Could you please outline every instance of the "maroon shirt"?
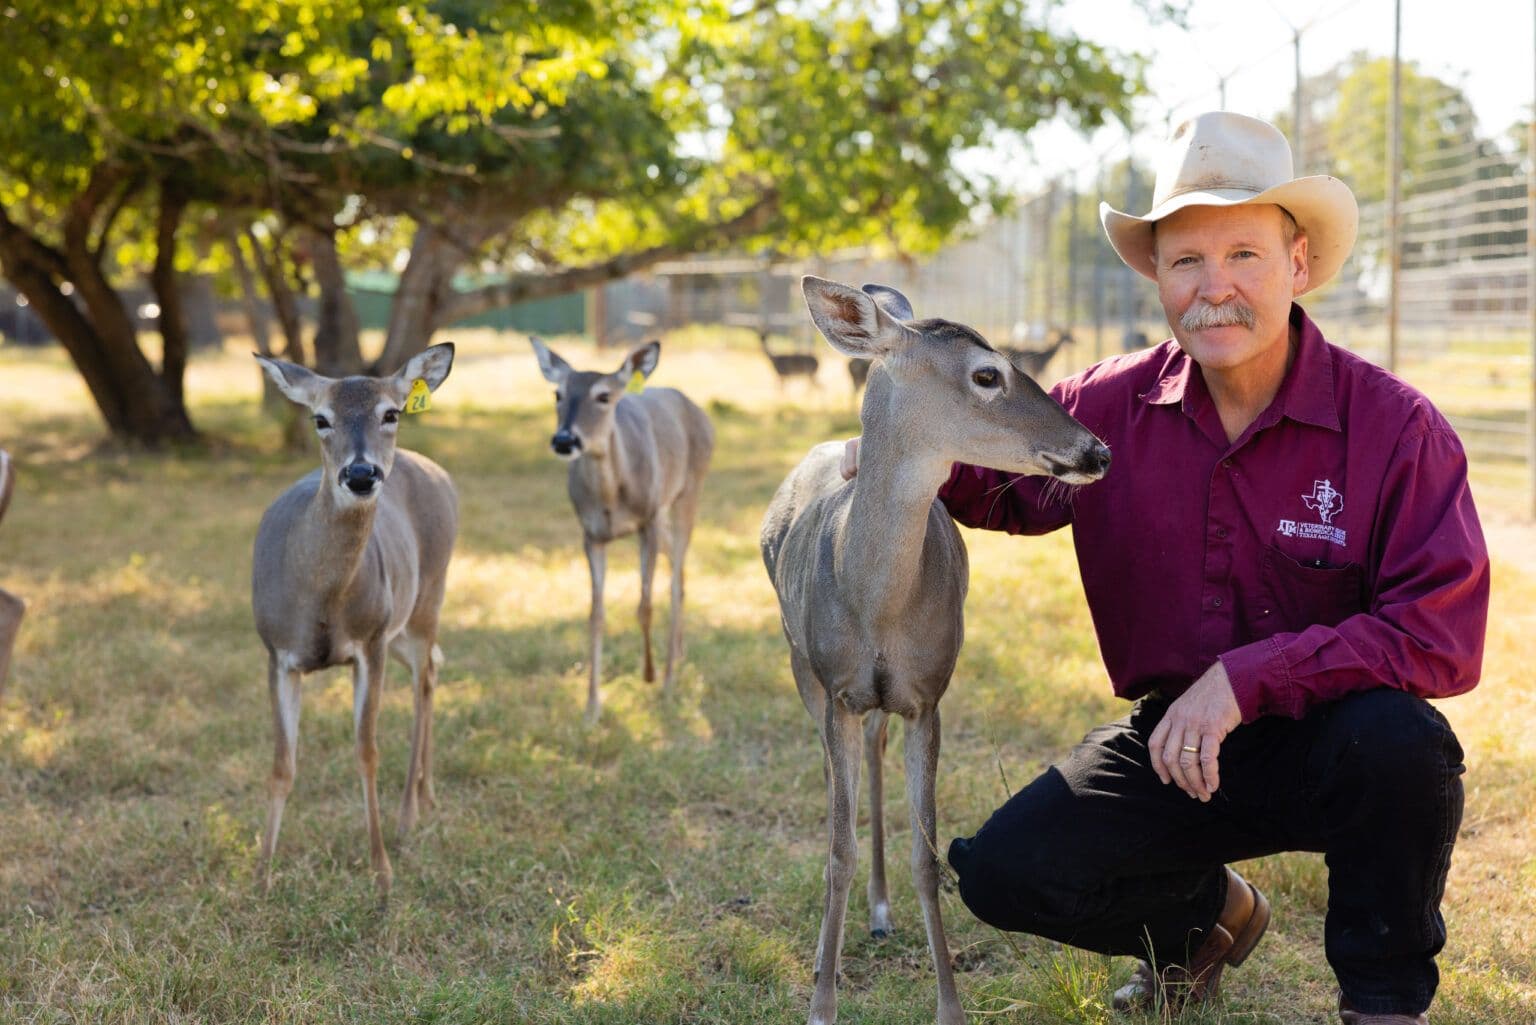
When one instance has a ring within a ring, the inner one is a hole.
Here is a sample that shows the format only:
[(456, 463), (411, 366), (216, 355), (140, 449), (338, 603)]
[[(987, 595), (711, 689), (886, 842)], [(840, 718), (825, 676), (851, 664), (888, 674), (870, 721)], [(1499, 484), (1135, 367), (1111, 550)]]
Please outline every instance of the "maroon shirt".
[(1227, 670), (1245, 722), (1267, 714), (1300, 717), (1312, 705), (1383, 685), (1426, 697), (1443, 697), (1472, 689), (1480, 676), (1489, 594), (1489, 561), (1468, 483), (1465, 453), (1453, 429), (1425, 396), (1394, 376), (1327, 341), (1299, 306), (1292, 306), (1300, 341), (1293, 364), (1269, 408), (1235, 442), (1229, 444), (1199, 367), (1170, 340), (1146, 351), (1107, 360), (1057, 385), (1052, 392), (1065, 408), (1111, 447), (1114, 462), (1105, 479), (1062, 496), (1039, 477), (1018, 478), (999, 471), (958, 465), (938, 495), (957, 521), (970, 526), (1038, 535), (1071, 523), (1083, 584), (1114, 692), (1133, 699), (1155, 688), (1176, 696), (1220, 658)]

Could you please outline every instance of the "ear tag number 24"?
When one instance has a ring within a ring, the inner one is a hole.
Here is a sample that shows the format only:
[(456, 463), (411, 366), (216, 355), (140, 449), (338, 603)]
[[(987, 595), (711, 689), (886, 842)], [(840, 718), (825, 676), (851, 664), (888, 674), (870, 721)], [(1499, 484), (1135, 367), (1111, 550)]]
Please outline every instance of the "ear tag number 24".
[(419, 414), (431, 409), (430, 390), (423, 379), (417, 378), (414, 382), (406, 400), (404, 411), (408, 414)]

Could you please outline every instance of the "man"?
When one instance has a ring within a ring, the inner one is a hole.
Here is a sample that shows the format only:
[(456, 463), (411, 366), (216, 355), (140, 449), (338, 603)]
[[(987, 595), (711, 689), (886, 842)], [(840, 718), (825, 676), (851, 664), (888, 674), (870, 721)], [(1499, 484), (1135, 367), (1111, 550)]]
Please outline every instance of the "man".
[[(939, 496), (960, 523), (1035, 535), (1070, 524), (1088, 602), (1114, 691), (1137, 702), (1129, 717), (1094, 730), (1064, 759), (1007, 801), (972, 838), (955, 839), (948, 852), (965, 903), (984, 921), (1101, 952), (1145, 958), (1114, 1000), (1120, 1009), (1210, 1000), (1225, 966), (1242, 963), (1269, 925), (1268, 901), (1225, 863), (1287, 850), (1323, 851), (1330, 875), (1324, 949), (1338, 979), (1343, 1023), (1423, 1024), (1439, 979), (1434, 960), (1446, 939), (1439, 907), (1462, 809), (1462, 751), (1444, 718), (1424, 700), (1470, 690), (1480, 673), (1489, 588), (1489, 567), (1458, 437), (1427, 399), (1403, 382), (1328, 342), (1294, 300), (1334, 276), (1354, 243), (1358, 211), (1349, 189), (1333, 177), (1294, 178), (1288, 144), (1270, 124), (1230, 113), (1208, 113), (1178, 126), (1160, 162), (1152, 210), (1142, 218), (1101, 207), (1110, 241), (1127, 265), (1155, 281), (1175, 338), (1152, 349), (1107, 360), (1057, 385), (1053, 394), (1116, 453), (1106, 479), (1055, 501), (1039, 480), (959, 465)], [(845, 458), (845, 473), (856, 472), (857, 438)]]

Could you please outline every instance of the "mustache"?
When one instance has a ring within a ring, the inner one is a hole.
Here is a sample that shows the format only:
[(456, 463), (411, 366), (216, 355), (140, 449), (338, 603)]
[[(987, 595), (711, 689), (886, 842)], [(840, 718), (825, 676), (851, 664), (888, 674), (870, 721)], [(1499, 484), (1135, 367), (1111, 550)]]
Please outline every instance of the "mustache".
[(1251, 330), (1256, 324), (1256, 316), (1252, 308), (1236, 300), (1218, 305), (1213, 305), (1202, 301), (1182, 314), (1179, 321), (1181, 329), (1190, 332), (1229, 326), (1241, 326)]

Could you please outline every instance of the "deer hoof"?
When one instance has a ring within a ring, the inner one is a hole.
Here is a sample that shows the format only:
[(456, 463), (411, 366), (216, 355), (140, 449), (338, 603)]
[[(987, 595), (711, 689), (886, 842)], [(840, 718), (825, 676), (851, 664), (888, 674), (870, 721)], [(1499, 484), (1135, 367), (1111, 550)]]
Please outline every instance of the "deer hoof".
[(890, 928), (872, 928), (870, 934), (873, 939), (879, 940), (883, 940), (887, 938), (892, 934)]

